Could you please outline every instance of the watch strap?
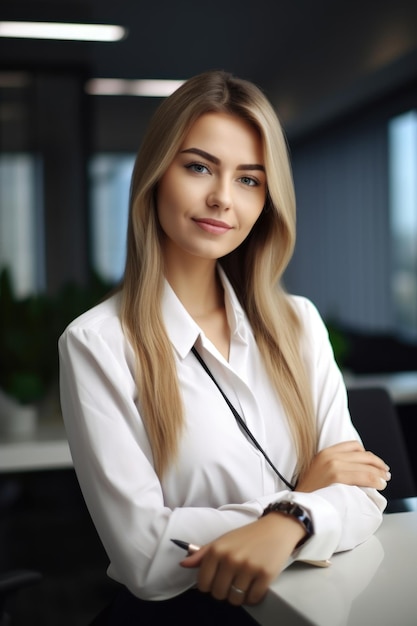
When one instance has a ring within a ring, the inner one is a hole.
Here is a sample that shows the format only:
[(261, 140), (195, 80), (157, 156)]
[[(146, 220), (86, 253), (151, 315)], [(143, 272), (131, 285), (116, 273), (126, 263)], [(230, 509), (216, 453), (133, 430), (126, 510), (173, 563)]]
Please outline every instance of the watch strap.
[(296, 545), (296, 549), (305, 543), (313, 534), (313, 524), (309, 514), (303, 507), (293, 502), (284, 500), (272, 503), (267, 506), (263, 512), (262, 517), (272, 512), (279, 512), (294, 518), (296, 520), (303, 526), (306, 532), (306, 536), (302, 538), (300, 542)]

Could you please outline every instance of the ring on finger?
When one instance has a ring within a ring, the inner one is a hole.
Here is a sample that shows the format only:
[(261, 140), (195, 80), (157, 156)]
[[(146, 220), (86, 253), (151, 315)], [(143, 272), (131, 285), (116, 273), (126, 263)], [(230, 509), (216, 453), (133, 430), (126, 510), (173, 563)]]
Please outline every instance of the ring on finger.
[(232, 592), (233, 591), (241, 595), (247, 594), (246, 593), (246, 591), (239, 588), (232, 584), (230, 588)]

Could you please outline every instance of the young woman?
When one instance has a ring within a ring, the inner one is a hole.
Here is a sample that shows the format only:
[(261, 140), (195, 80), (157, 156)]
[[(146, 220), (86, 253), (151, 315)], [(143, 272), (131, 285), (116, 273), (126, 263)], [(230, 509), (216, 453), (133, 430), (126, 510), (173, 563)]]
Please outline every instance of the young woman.
[[(208, 72), (191, 79), (161, 104), (152, 121), (136, 161), (132, 182), (126, 268), (120, 291), (73, 322), (60, 339), (62, 409), (76, 471), (89, 510), (110, 560), (109, 575), (126, 587), (108, 623), (126, 624), (120, 616), (169, 607), (167, 616), (177, 609), (185, 620), (186, 607), (193, 606), (191, 623), (209, 623), (230, 610), (244, 624), (246, 612), (236, 607), (261, 601), (272, 579), (293, 559), (323, 561), (336, 551), (349, 549), (366, 540), (381, 523), (385, 500), (379, 493), (389, 479), (389, 469), (381, 459), (364, 450), (350, 421), (344, 384), (332, 354), (325, 327), (313, 305), (304, 298), (287, 295), (279, 282), (293, 251), (295, 235), (295, 199), (285, 140), (273, 109), (258, 87), (222, 72)], [(197, 545), (200, 549), (187, 556), (171, 539)], [(202, 605), (204, 617), (195, 615)]]

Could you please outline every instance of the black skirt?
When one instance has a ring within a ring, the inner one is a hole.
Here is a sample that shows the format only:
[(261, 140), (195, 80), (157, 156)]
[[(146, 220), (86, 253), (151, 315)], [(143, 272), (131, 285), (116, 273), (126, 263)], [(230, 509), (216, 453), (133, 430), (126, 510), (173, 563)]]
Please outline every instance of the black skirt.
[(254, 626), (258, 623), (241, 607), (235, 607), (225, 601), (218, 601), (208, 594), (202, 593), (195, 589), (191, 589), (180, 595), (166, 601), (145, 601), (134, 596), (124, 587), (116, 596), (112, 603), (108, 606), (91, 622), (90, 626), (134, 626), (163, 623), (180, 624), (184, 626), (231, 626), (235, 624), (245, 626)]

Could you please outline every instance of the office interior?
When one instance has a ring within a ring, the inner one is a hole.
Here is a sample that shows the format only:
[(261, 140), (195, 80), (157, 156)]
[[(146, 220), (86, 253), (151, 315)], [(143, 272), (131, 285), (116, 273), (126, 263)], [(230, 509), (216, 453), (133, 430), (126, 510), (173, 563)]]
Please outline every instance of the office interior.
[[(33, 21), (117, 24), (126, 28), (125, 38), (115, 42), (48, 41), (44, 39), (0, 38), (0, 301), (2, 313), (0, 387), (10, 374), (10, 355), (18, 344), (30, 345), (40, 364), (34, 384), (43, 387), (36, 399), (38, 428), (46, 426), (64, 438), (58, 398), (56, 340), (70, 320), (98, 300), (122, 277), (130, 171), (148, 121), (163, 96), (138, 96), (133, 94), (136, 80), (183, 80), (208, 69), (224, 69), (259, 84), (276, 108), (287, 137), (297, 197), (297, 244), (283, 281), (289, 292), (305, 295), (315, 303), (326, 322), (337, 359), (348, 380), (395, 380), (401, 374), (407, 382), (407, 394), (395, 403), (413, 468), (417, 478), (417, 180), (417, 3), (403, 0), (353, 2), (328, 0), (260, 0), (256, 3), (240, 0), (197, 4), (189, 1), (93, 0), (2, 0), (0, 21)], [(24, 465), (2, 470), (0, 477), (0, 572), (13, 568), (29, 568), (41, 571), (42, 581), (15, 594), (10, 606), (15, 625), (74, 626), (87, 624), (116, 588), (106, 575), (107, 560), (85, 508), (72, 467), (32, 467)], [(92, 79), (124, 80), (118, 87), (131, 91), (106, 96), (94, 93)], [(32, 434), (0, 435), (2, 450), (15, 441), (38, 436)]]

